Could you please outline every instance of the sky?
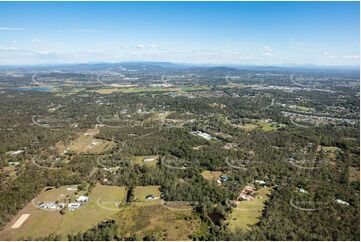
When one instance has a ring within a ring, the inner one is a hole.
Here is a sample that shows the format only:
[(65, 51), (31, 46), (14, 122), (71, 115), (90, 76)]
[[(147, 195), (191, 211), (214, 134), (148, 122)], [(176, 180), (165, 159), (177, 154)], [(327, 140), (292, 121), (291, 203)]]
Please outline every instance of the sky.
[(180, 63), (250, 65), (302, 65), (306, 64), (336, 66), (359, 65), (360, 41), (360, 9), (359, 2), (0, 2), (0, 65), (40, 64), (139, 61), (166, 61)]

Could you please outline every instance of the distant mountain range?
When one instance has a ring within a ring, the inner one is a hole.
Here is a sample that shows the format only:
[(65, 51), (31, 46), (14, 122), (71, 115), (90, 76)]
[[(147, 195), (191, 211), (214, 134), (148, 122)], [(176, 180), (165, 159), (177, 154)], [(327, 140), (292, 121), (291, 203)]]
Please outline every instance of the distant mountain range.
[(202, 69), (203, 71), (207, 70), (212, 71), (221, 72), (245, 70), (256, 71), (288, 71), (292, 70), (297, 71), (306, 71), (319, 70), (327, 71), (355, 71), (359, 72), (360, 68), (359, 66), (322, 66), (310, 64), (301, 65), (287, 64), (276, 66), (268, 65), (270, 66), (262, 65), (226, 65), (204, 64), (191, 64), (183, 63), (161, 62), (121, 62), (117, 63), (92, 63), (70, 64), (35, 65), (0, 65), (0, 70), (46, 71), (50, 69), (55, 69), (63, 71), (97, 71), (112, 68), (125, 68), (129, 70), (156, 70), (160, 71), (165, 70), (174, 70), (191, 69), (198, 70)]

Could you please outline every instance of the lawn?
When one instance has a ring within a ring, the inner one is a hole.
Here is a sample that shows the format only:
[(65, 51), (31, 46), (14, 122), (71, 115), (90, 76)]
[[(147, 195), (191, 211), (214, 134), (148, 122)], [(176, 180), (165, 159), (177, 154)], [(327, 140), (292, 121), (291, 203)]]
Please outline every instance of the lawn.
[(242, 124), (236, 125), (236, 126), (245, 130), (246, 131), (251, 131), (259, 127), (258, 125), (250, 123), (246, 124)]
[(111, 94), (116, 92), (120, 92), (120, 89), (116, 88), (102, 88), (104, 89), (100, 89), (93, 91), (99, 94)]
[(131, 160), (132, 160), (134, 164), (137, 164), (141, 166), (145, 165), (148, 166), (156, 166), (159, 160), (159, 156), (153, 155), (155, 156), (133, 156)]
[(262, 130), (267, 131), (273, 131), (279, 129), (274, 125), (273, 125), (270, 123), (268, 123), (262, 120), (258, 120), (257, 123), (260, 126)]
[(121, 89), (121, 92), (126, 93), (132, 93), (149, 92), (173, 92), (180, 91), (180, 89), (175, 87), (171, 88), (153, 87), (148, 87), (146, 88), (127, 88)]
[[(149, 205), (160, 204), (161, 202), (160, 195), (161, 197), (160, 189), (159, 191), (160, 186), (136, 186), (134, 190), (134, 201), (136, 205), (143, 206)], [(145, 196), (152, 195), (158, 199), (152, 200), (147, 200)]]
[(202, 85), (200, 86), (187, 86), (181, 87), (181, 90), (186, 92), (197, 91), (209, 90), (210, 88), (210, 87)]
[[(118, 206), (114, 206), (116, 205), (111, 203), (114, 202), (121, 203), (125, 203), (126, 195), (126, 187), (109, 186), (103, 185), (98, 184), (92, 192), (90, 198), (94, 197), (97, 198), (97, 204), (103, 205), (110, 208), (118, 208)], [(111, 204), (110, 206), (105, 204)]]
[(82, 91), (86, 89), (85, 88), (75, 87), (71, 85), (66, 85), (62, 86), (58, 86), (58, 90), (59, 92), (55, 95), (58, 96), (63, 96), (63, 97), (72, 95), (77, 94), (77, 93)]
[(144, 156), (131, 156), (130, 160), (134, 163), (132, 164), (137, 164), (141, 166), (144, 164)]
[[(119, 209), (111, 209), (113, 208), (117, 208), (116, 204), (120, 204), (125, 200), (126, 192), (125, 187), (104, 186), (99, 184), (97, 184), (90, 195), (90, 201), (75, 211), (68, 211), (63, 215), (60, 214), (58, 210), (50, 211), (36, 208), (32, 202), (31, 202), (13, 218), (0, 233), (0, 240), (20, 240), (29, 237), (29, 236), (34, 239), (52, 234), (56, 234), (61, 235), (64, 240), (67, 234), (80, 232), (91, 228), (98, 223), (119, 213)], [(41, 192), (37, 198), (32, 201), (36, 204), (40, 201), (61, 201), (69, 198), (74, 202), (75, 195), (75, 191), (68, 191), (66, 186)], [(20, 228), (15, 229), (11, 229), (11, 227), (18, 219), (23, 214), (30, 214), (30, 217), (24, 222)]]
[(271, 188), (262, 188), (257, 191), (255, 196), (253, 200), (249, 201), (243, 201), (239, 202), (238, 206), (232, 212), (228, 221), (228, 223), (230, 230), (235, 231), (236, 229), (247, 230), (251, 227), (250, 226), (255, 224), (259, 221), (262, 211), (269, 196), (271, 192)]
[(63, 221), (60, 228), (60, 233), (64, 235), (67, 234), (76, 233), (80, 231), (84, 231), (94, 226), (98, 223), (102, 221), (111, 217), (119, 212), (119, 208), (118, 206), (125, 202), (126, 192), (125, 187), (106, 186), (97, 184), (90, 195), (88, 203), (73, 212), (67, 211)]
[(268, 123), (263, 120), (257, 120), (257, 121), (253, 123), (249, 123), (236, 125), (234, 126), (244, 129), (246, 131), (251, 131), (255, 129), (262, 129), (264, 131), (273, 131), (278, 129), (278, 127), (277, 126), (270, 123)]
[(221, 176), (224, 174), (220, 171), (215, 171), (203, 170), (201, 174), (204, 179), (209, 180), (207, 181), (213, 180), (215, 181), (216, 180)]
[(306, 112), (315, 112), (315, 109), (313, 108), (303, 106), (295, 105), (290, 105), (289, 107), (292, 109), (294, 109)]
[(95, 138), (95, 136), (99, 133), (99, 129), (97, 128), (93, 128), (95, 129), (90, 129), (83, 133), (79, 134), (79, 136), (68, 145), (65, 150), (70, 150), (78, 154), (84, 153), (89, 154), (100, 154), (107, 150), (111, 149), (115, 144), (114, 142), (109, 141)]
[[(38, 202), (53, 201), (65, 202), (68, 199), (74, 199), (76, 196), (76, 191), (78, 195), (82, 195), (83, 193), (82, 192), (78, 192), (75, 189), (78, 187), (75, 185), (73, 186), (63, 186), (59, 188), (52, 187), (46, 188), (44, 189), (42, 193), (40, 193), (38, 197), (33, 200), (33, 201), (36, 205)], [(68, 190), (68, 188), (70, 189), (72, 190)]]

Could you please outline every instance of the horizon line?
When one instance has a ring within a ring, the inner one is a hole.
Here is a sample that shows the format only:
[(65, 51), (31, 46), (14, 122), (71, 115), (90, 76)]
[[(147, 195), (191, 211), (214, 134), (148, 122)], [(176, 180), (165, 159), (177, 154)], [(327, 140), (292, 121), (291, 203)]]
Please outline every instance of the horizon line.
[(132, 60), (127, 61), (120, 61), (114, 62), (100, 61), (78, 62), (68, 63), (64, 62), (54, 63), (45, 63), (23, 64), (0, 64), (0, 67), (22, 67), (41, 66), (46, 67), (44, 66), (78, 65), (87, 65), (106, 64), (110, 64), (133, 63), (165, 63), (177, 65), (199, 66), (228, 67), (280, 67), (284, 68), (291, 67), (316, 68), (355, 68), (360, 69), (360, 64), (350, 65), (327, 65), (307, 63), (299, 64), (290, 63), (278, 64), (243, 64), (221, 63), (198, 63), (184, 62), (162, 61), (158, 61), (156, 60), (152, 61)]

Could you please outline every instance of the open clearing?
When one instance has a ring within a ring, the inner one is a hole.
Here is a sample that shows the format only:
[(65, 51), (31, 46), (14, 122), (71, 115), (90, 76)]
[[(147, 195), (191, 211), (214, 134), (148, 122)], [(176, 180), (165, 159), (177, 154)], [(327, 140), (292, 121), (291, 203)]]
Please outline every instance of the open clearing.
[(296, 105), (290, 105), (289, 108), (296, 110), (307, 112), (314, 112), (317, 110), (313, 109), (315, 108), (302, 106)]
[(349, 167), (349, 178), (351, 182), (355, 181), (359, 181), (360, 179), (360, 173), (359, 168), (355, 167)]
[(173, 88), (149, 87), (144, 88), (140, 87), (128, 87), (126, 88), (103, 88), (96, 90), (91, 90), (94, 92), (101, 94), (123, 93), (133, 93), (152, 92), (167, 92), (180, 91), (180, 89), (178, 88)]
[(159, 156), (155, 155), (151, 156), (133, 156), (131, 160), (132, 160), (134, 164), (137, 164), (141, 166), (145, 165), (148, 166), (156, 166), (159, 160)]
[(258, 120), (250, 123), (240, 124), (230, 124), (235, 127), (240, 128), (248, 132), (249, 132), (255, 129), (261, 129), (264, 131), (274, 131), (280, 128), (279, 127), (277, 124), (275, 124), (271, 123), (264, 120)]
[(234, 126), (244, 129), (246, 131), (251, 131), (259, 127), (258, 125), (250, 123), (246, 124), (242, 124), (236, 125)]
[(340, 148), (332, 146), (323, 146), (319, 145), (317, 148), (318, 155), (322, 155), (326, 160), (328, 163), (334, 166), (336, 165), (337, 156), (340, 154), (341, 150)]
[(30, 214), (22, 214), (20, 217), (11, 228), (11, 229), (15, 229), (21, 227), (22, 224), (29, 218)]
[(121, 90), (117, 88), (102, 88), (104, 89), (100, 89), (93, 91), (99, 94), (110, 94), (118, 92), (122, 91)]
[(139, 206), (131, 205), (120, 213), (119, 213), (117, 218), (119, 227), (119, 231), (122, 231), (124, 236), (130, 236), (134, 235), (137, 236), (138, 240), (142, 240), (145, 235), (155, 235), (156, 240), (190, 240), (189, 236), (198, 231), (201, 226), (200, 220), (196, 215), (192, 214), (192, 210), (186, 211), (172, 210), (168, 209), (161, 205)]
[[(134, 203), (135, 205), (144, 206), (150, 205), (161, 204), (160, 194), (161, 196), (160, 189), (159, 191), (160, 186), (136, 186), (134, 190)], [(155, 199), (151, 200), (147, 200), (146, 197), (149, 195), (153, 195)]]
[(60, 230), (63, 235), (68, 234), (72, 234), (76, 233), (80, 231), (85, 231), (90, 228), (94, 226), (98, 223), (114, 215), (120, 211), (112, 208), (117, 208), (116, 204), (121, 204), (125, 201), (126, 191), (125, 187), (105, 186), (97, 184), (90, 195), (89, 200), (85, 205), (76, 210), (72, 212), (67, 212), (61, 225)]
[(10, 166), (6, 166), (2, 168), (0, 168), (0, 174), (6, 174), (10, 177), (15, 177), (17, 172), (16, 166), (12, 165), (8, 165)]
[[(75, 185), (73, 186), (63, 186), (59, 188), (51, 187), (46, 188), (32, 201), (34, 205), (38, 205), (38, 203), (43, 202), (48, 202), (52, 201), (65, 202), (69, 200), (70, 199), (74, 200), (76, 197), (75, 193), (77, 192), (77, 186)], [(78, 192), (78, 195), (83, 195), (83, 192)]]
[(269, 196), (271, 192), (271, 188), (267, 187), (268, 188), (262, 188), (257, 191), (256, 192), (253, 200), (247, 201), (243, 201), (239, 202), (238, 206), (232, 212), (228, 222), (230, 230), (234, 231), (237, 229), (248, 230), (250, 226), (255, 224), (259, 221), (262, 211)]
[(136, 93), (155, 92), (159, 92), (157, 93), (166, 92), (187, 92), (196, 91), (207, 90), (211, 89), (207, 86), (202, 85), (200, 86), (189, 86), (169, 87), (136, 87), (108, 88), (103, 88), (91, 91), (94, 92), (101, 94), (123, 93)]
[(214, 181), (218, 179), (219, 177), (223, 175), (224, 174), (220, 171), (215, 171), (204, 170), (201, 174), (203, 178), (210, 181), (210, 180), (214, 180)]
[[(98, 223), (115, 215), (120, 211), (106, 208), (114, 208), (116, 204), (121, 204), (125, 199), (126, 191), (125, 187), (104, 186), (99, 184), (98, 183), (89, 196), (89, 201), (74, 211), (66, 211), (64, 215), (61, 215), (58, 210), (50, 211), (36, 208), (32, 202), (31, 202), (14, 217), (0, 233), (0, 238), (3, 240), (21, 240), (27, 238), (34, 238), (43, 237), (52, 234), (61, 235), (63, 239), (66, 239), (66, 235), (84, 231), (93, 227)], [(70, 191), (66, 189), (69, 187), (54, 188), (48, 191), (44, 191), (37, 197), (35, 201), (55, 201), (55, 199), (63, 198), (67, 195), (71, 196), (75, 195), (75, 191)], [(24, 222), (20, 228), (15, 229), (11, 229), (11, 226), (24, 214), (30, 214), (29, 218)], [(100, 202), (101, 206), (97, 205), (99, 200)]]
[(278, 129), (279, 128), (275, 125), (270, 123), (268, 123), (263, 120), (259, 120), (258, 122), (257, 120), (257, 124), (262, 130), (267, 131), (273, 131)]
[[(97, 204), (101, 206), (102, 207), (112, 209), (118, 209), (125, 203), (126, 197), (126, 187), (117, 187), (113, 186), (97, 185), (102, 189), (98, 189), (99, 194), (94, 194), (98, 197), (97, 200)], [(95, 191), (93, 191), (92, 196)]]
[(115, 144), (114, 142), (95, 138), (95, 137), (99, 132), (99, 128), (93, 128), (95, 129), (90, 129), (80, 135), (68, 145), (62, 153), (71, 152), (71, 151), (76, 153), (79, 154), (83, 153), (88, 154), (100, 154), (107, 150), (111, 149)]
[(169, 115), (173, 113), (174, 112), (168, 111), (164, 112), (159, 112), (154, 115), (153, 119), (155, 120), (164, 121)]

